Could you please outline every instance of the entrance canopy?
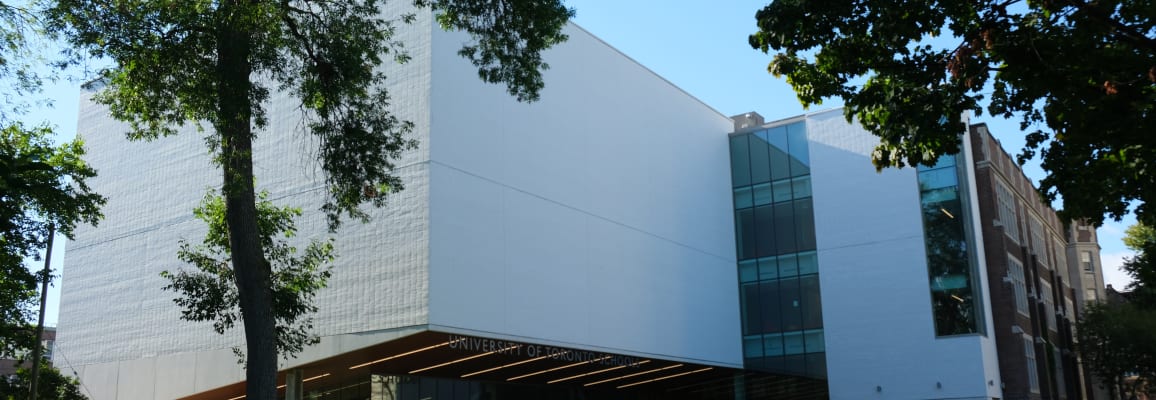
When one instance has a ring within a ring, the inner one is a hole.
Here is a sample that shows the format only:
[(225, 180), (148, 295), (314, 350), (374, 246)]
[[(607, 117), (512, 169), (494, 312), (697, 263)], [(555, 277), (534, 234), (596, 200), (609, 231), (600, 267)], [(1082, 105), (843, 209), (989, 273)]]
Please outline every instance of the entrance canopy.
[[(370, 382), (371, 377), (428, 377), (509, 385), (546, 386), (562, 386), (584, 391), (601, 392), (625, 391), (650, 394), (641, 397), (678, 398), (733, 398), (737, 382), (743, 392), (759, 382), (776, 387), (785, 379), (794, 382), (820, 382), (825, 394), (825, 382), (754, 374), (732, 368), (592, 351), (489, 338), (426, 331), (296, 367), (300, 374), (305, 393), (330, 390)], [(182, 400), (242, 400), (245, 395), (245, 382), (236, 383), (186, 397)], [(279, 374), (282, 395), (286, 370)]]

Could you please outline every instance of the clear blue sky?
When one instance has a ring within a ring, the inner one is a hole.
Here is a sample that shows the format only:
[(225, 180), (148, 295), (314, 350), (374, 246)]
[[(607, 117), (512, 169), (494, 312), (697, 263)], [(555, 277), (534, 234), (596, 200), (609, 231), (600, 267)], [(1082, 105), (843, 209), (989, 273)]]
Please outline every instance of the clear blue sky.
[[(641, 0), (619, 1), (593, 0), (567, 0), (568, 4), (577, 10), (576, 23), (676, 85), (727, 115), (756, 110), (770, 121), (805, 113), (787, 83), (765, 72), (770, 56), (754, 50), (747, 45), (747, 36), (755, 30), (754, 13), (767, 2), (759, 0), (733, 0), (714, 2), (682, 0)], [(76, 122), (79, 85), (73, 82), (62, 82), (47, 86), (45, 95), (55, 100), (54, 108), (37, 110), (24, 119), (30, 123), (48, 121), (58, 126), (62, 139), (71, 138), (77, 130)], [(1130, 218), (1122, 223), (1107, 222), (1099, 231), (1106, 282), (1121, 289), (1130, 279), (1118, 269), (1122, 258), (1130, 254), (1121, 241), (1124, 229), (1135, 221)], [(1014, 154), (1025, 142), (1016, 123), (983, 116), (974, 122), (986, 122), (1008, 151)], [(58, 285), (50, 293), (48, 325), (56, 325)], [(1028, 176), (1038, 181), (1043, 173), (1037, 166), (1029, 165), (1026, 169)], [(53, 255), (54, 269), (62, 268), (63, 250)], [(834, 102), (817, 108), (822, 109), (841, 105)], [(84, 262), (70, 259), (68, 265)]]

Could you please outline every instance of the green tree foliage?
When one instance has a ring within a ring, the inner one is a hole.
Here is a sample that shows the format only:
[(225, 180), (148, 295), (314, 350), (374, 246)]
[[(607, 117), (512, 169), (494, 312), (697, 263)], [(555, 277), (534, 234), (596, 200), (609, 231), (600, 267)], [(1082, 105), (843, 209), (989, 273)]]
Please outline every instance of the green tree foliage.
[[(276, 324), (274, 274), (264, 239), (272, 234), (262, 231), (253, 180), (252, 150), (255, 133), (268, 127), (265, 102), (274, 89), (288, 92), (300, 99), (308, 132), (314, 136), (329, 198), (321, 207), (329, 217), (330, 229), (337, 229), (343, 217), (366, 220), (361, 204), (383, 205), (388, 195), (402, 189), (400, 179), (392, 173), (394, 158), (414, 144), (404, 136), (413, 126), (390, 113), (390, 96), (385, 90), (385, 60), (404, 62), (408, 57), (394, 35), (399, 26), (414, 19), (414, 15), (381, 15), (384, 0), (334, 1), (300, 0), (55, 0), (49, 14), (50, 27), (88, 55), (114, 63), (103, 75), (108, 84), (95, 100), (108, 106), (113, 117), (130, 122), (132, 138), (152, 139), (171, 134), (182, 124), (203, 122), (212, 125), (205, 138), (223, 172), (221, 190), (238, 308), (244, 324), (247, 360), (247, 399), (274, 399), (276, 380)], [(540, 51), (566, 39), (560, 30), (572, 13), (557, 0), (416, 0), (414, 5), (431, 8), (442, 27), (466, 31), (475, 39), (460, 51), (479, 68), (480, 77), (488, 82), (502, 83), (520, 100), (533, 100), (542, 86)]]
[[(82, 394), (78, 380), (64, 375), (58, 370), (47, 363), (41, 363), (37, 387), (37, 399), (50, 400), (86, 400), (89, 398)], [(19, 368), (14, 376), (8, 377), (0, 377), (0, 400), (24, 400), (29, 398), (29, 391), (32, 371), (27, 368)]]
[(40, 21), (36, 11), (27, 7), (27, 2), (16, 4), (9, 1), (0, 1), (0, 86), (5, 88), (0, 94), (3, 104), (0, 108), (0, 122), (7, 124), (13, 113), (22, 113), (28, 104), (26, 100), (27, 95), (39, 92), (42, 80), (37, 68), (41, 59), (38, 49), (34, 44), (40, 39)]
[[(329, 265), (334, 258), (332, 241), (312, 241), (301, 254), (288, 241), (296, 235), (294, 219), (303, 213), (300, 209), (276, 206), (267, 200), (267, 192), (261, 192), (257, 206), (262, 245), (272, 268), (273, 311), (276, 322), (276, 347), (279, 353), (287, 357), (300, 351), (307, 345), (316, 343), (317, 337), (311, 334), (312, 319), (307, 315), (317, 310), (312, 301), (316, 292), (325, 286), (331, 274)], [(194, 211), (195, 216), (208, 224), (209, 231), (202, 243), (195, 245), (181, 241), (178, 259), (195, 266), (195, 270), (164, 271), (161, 275), (171, 282), (164, 289), (176, 292), (181, 296), (173, 300), (183, 309), (182, 318), (191, 321), (211, 321), (216, 331), (222, 334), (233, 327), (241, 319), (238, 308), (238, 295), (229, 255), (229, 245), (224, 200), (219, 196), (211, 192)]]
[(35, 342), (33, 330), (26, 325), (32, 319), (37, 290), (37, 283), (49, 278), (30, 272), (23, 263), (24, 259), (36, 259), (39, 251), (45, 247), (50, 225), (55, 226), (56, 231), (71, 238), (77, 223), (95, 224), (101, 216), (99, 209), (106, 199), (90, 191), (85, 181), (96, 174), (80, 157), (85, 153), (79, 139), (59, 146), (52, 145), (52, 131), (46, 127), (27, 128), (15, 122), (0, 130), (0, 357), (10, 358), (20, 349), (30, 349)]
[(1142, 308), (1137, 305), (1124, 302), (1120, 303), (1108, 303), (1091, 305), (1078, 322), (1076, 331), (1079, 339), (1078, 348), (1085, 366), (1112, 387), (1124, 387), (1123, 378), (1128, 374), (1136, 374), (1143, 382), (1156, 382), (1156, 340), (1153, 340), (1153, 332), (1156, 332), (1156, 310)]
[(1156, 230), (1147, 225), (1138, 223), (1128, 228), (1124, 240), (1125, 245), (1136, 253), (1125, 261), (1122, 267), (1134, 280), (1127, 289), (1131, 291), (1129, 297), (1130, 301), (1149, 310), (1156, 310)]
[(1048, 176), (1041, 181), (1040, 193), (1050, 201), (1062, 194), (1065, 216), (1099, 222), (1107, 214), (1119, 220), (1134, 201), (1141, 221), (1156, 222), (1156, 213), (1148, 212), (1146, 204), (1156, 196), (1156, 139), (1150, 133), (1156, 131), (1156, 6), (1145, 0), (1086, 1), (1082, 0), (1027, 1), (1003, 0), (968, 2), (931, 0), (918, 2), (777, 0), (756, 13), (758, 31), (748, 39), (753, 48), (776, 53), (768, 69), (777, 76), (785, 76), (804, 105), (814, 105), (834, 96), (843, 100), (848, 121), (854, 118), (882, 140), (872, 156), (876, 168), (934, 163), (938, 155), (958, 153), (964, 128), (957, 122), (964, 111), (1020, 119), (1027, 141), (1018, 159), (1023, 162), (1039, 153)]
[[(1129, 292), (1119, 297), (1109, 297), (1107, 302), (1092, 305), (1080, 320), (1077, 328), (1082, 356), (1089, 368), (1114, 387), (1126, 388), (1122, 380), (1125, 374), (1134, 373), (1144, 382), (1156, 383), (1156, 307), (1156, 266), (1153, 262), (1153, 256), (1156, 252), (1156, 230), (1145, 224), (1137, 224), (1127, 228), (1124, 244), (1137, 253), (1124, 261), (1124, 269), (1133, 279)], [(1156, 385), (1148, 385), (1152, 390)]]

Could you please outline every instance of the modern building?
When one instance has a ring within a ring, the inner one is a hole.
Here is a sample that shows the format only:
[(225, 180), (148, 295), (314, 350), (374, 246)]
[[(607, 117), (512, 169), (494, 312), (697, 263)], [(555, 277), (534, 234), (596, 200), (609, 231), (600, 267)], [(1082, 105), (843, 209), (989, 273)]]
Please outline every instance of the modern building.
[[(1037, 247), (994, 247), (991, 236), (997, 221), (990, 210), (993, 176), (1019, 186), (1022, 173), (991, 168), (987, 132), (968, 132), (964, 152), (926, 168), (874, 171), (869, 160), (877, 139), (833, 110), (767, 123), (755, 112), (728, 118), (574, 25), (566, 28), (571, 40), (548, 53), (545, 91), (537, 104), (517, 103), (500, 88), (480, 83), (471, 64), (455, 55), (463, 38), (440, 30), (425, 14), (400, 35), (411, 50), (412, 61), (390, 71), (394, 112), (413, 123), (417, 147), (396, 164), (406, 187), (366, 224), (349, 223), (337, 233), (337, 260), (328, 288), (319, 293), (314, 325), (321, 342), (282, 364), (286, 396), (322, 399), (766, 399), (1004, 399), (1027, 377), (1028, 361), (1004, 362), (1008, 302), (1021, 286), (1006, 278), (1010, 257), (1019, 261), (1035, 292), (1070, 300), (1074, 289), (1052, 261), (1038, 261)], [(159, 272), (183, 267), (175, 257), (180, 240), (198, 241), (206, 229), (190, 212), (219, 177), (194, 126), (177, 136), (149, 142), (127, 142), (120, 124), (84, 93), (80, 116), (91, 164), (101, 173), (89, 183), (109, 199), (101, 226), (79, 228), (67, 254), (57, 353), (65, 355), (93, 399), (242, 399), (245, 377), (232, 349), (243, 345), (239, 330), (218, 336), (209, 325), (183, 322)], [(275, 95), (269, 109), (270, 131), (260, 134), (254, 154), (258, 184), (278, 203), (316, 210), (324, 189), (292, 98)], [(1041, 325), (1058, 302), (1033, 305), (1026, 319), (1014, 319), (1041, 355), (1070, 332)], [(1044, 243), (1069, 248), (1055, 215), (1028, 201), (1029, 183), (1016, 203), (1050, 229)], [(327, 236), (324, 216), (310, 211), (299, 221), (302, 240)], [(1038, 231), (1029, 224), (1016, 246)], [(1036, 357), (1038, 379), (1048, 359)], [(1065, 364), (1062, 377), (1079, 370)]]

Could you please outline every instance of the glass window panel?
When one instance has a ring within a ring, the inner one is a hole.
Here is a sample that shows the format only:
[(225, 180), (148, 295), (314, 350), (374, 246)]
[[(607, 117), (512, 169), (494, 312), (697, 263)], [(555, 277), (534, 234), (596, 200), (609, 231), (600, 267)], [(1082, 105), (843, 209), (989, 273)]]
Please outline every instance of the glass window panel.
[(817, 261), (817, 255), (815, 251), (810, 251), (806, 252), (802, 252), (797, 254), (798, 264), (798, 273), (801, 275), (810, 274), (814, 274), (818, 272)]
[(766, 140), (766, 134), (764, 130), (754, 135), (749, 135), (751, 178), (751, 183), (756, 184), (771, 181), (770, 173), (769, 146)]
[(739, 259), (751, 259), (756, 258), (755, 225), (754, 209), (745, 209), (736, 211), (736, 234), (737, 254)]
[(802, 303), (799, 282), (798, 278), (780, 279), (779, 294), (779, 303), (781, 307), (781, 311), (782, 331), (792, 331), (803, 329), (801, 307)]
[(927, 169), (919, 173), (925, 244), (933, 313), (937, 336), (944, 336), (979, 332), (979, 325), (969, 257), (969, 248), (961, 202), (955, 176), (956, 170), (952, 165), (937, 169)]
[(751, 135), (740, 135), (731, 137), (730, 141), (731, 153), (732, 175), (733, 186), (746, 186), (751, 185), (748, 137)]
[(781, 334), (768, 334), (764, 336), (764, 341), (765, 355), (769, 357), (783, 355), (784, 349), (783, 338)]
[(791, 181), (788, 178), (772, 182), (772, 189), (774, 197), (774, 202), (782, 202), (789, 201), (793, 198)]
[(759, 269), (759, 274), (758, 279), (761, 280), (775, 279), (779, 277), (777, 257), (766, 257), (758, 259)]
[(766, 371), (773, 372), (782, 373), (788, 371), (786, 357), (778, 356), (780, 357), (768, 357), (764, 358), (764, 367)]
[(787, 332), (783, 333), (784, 353), (788, 355), (803, 354), (805, 350), (805, 342), (803, 332), (799, 331), (792, 332)]
[(793, 195), (794, 198), (798, 198), (811, 197), (812, 194), (811, 189), (811, 180), (809, 175), (796, 177), (792, 179)]
[[(472, 390), (475, 383), (467, 381), (459, 380), (454, 380), (455, 383), (454, 388), (454, 400), (470, 400), (473, 390)], [(368, 395), (367, 397), (362, 397), (362, 399), (368, 399)], [(371, 399), (374, 400), (380, 400), (378, 399)], [(387, 400), (385, 399), (379, 399), (382, 400)]]
[(768, 140), (770, 144), (770, 151), (772, 180), (788, 179), (791, 175), (790, 162), (790, 157), (788, 153), (788, 141), (786, 127), (781, 126), (779, 127), (771, 128), (768, 133)]
[(825, 352), (825, 344), (823, 330), (819, 329), (811, 330), (804, 331), (804, 336), (806, 349), (806, 353), (812, 353)]
[(762, 332), (762, 315), (761, 293), (760, 284), (754, 283), (752, 284), (744, 284), (741, 291), (742, 301), (743, 323), (744, 321), (745, 334), (754, 334)]
[(762, 335), (749, 335), (744, 337), (743, 345), (744, 351), (744, 357), (747, 358), (763, 357), (763, 342)]
[(957, 200), (959, 199), (957, 187), (950, 187), (946, 188), (933, 189), (921, 192), (921, 203), (925, 205)]
[(812, 199), (808, 197), (794, 201), (795, 227), (798, 251), (813, 250), (817, 248), (815, 234), (813, 206)]
[(827, 377), (825, 353), (813, 353), (805, 355), (806, 365), (806, 376), (819, 379), (826, 379)]
[(789, 142), (789, 153), (791, 157), (791, 175), (796, 176), (809, 174), (809, 148), (806, 136), (805, 124), (801, 122), (787, 125), (787, 134)]
[(757, 206), (762, 205), (766, 205), (772, 203), (771, 183), (766, 183), (753, 186), (753, 205)]
[(918, 172), (918, 178), (921, 190), (927, 190), (950, 187), (954, 187), (958, 185), (958, 180), (955, 168), (943, 168)]
[(785, 203), (778, 203), (773, 206), (775, 213), (773, 222), (773, 226), (776, 237), (775, 244), (776, 242), (778, 254), (794, 253), (798, 251), (796, 240), (796, 234), (794, 213), (792, 201)]
[(763, 257), (777, 254), (777, 243), (775, 238), (778, 233), (775, 228), (776, 221), (772, 210), (772, 206), (755, 207), (755, 236), (757, 248), (756, 257)]
[[(454, 381), (447, 379), (437, 379), (437, 395), (436, 399), (452, 399), (454, 396)], [(354, 398), (350, 397), (351, 400)]]
[(778, 332), (782, 331), (782, 326), (780, 306), (779, 281), (765, 281), (759, 284), (761, 289), (760, 298), (758, 305), (761, 308), (762, 328), (761, 332)]
[(779, 259), (780, 277), (791, 277), (799, 275), (799, 266), (797, 256), (798, 255), (792, 254), (780, 256)]
[(804, 329), (812, 329), (821, 328), (823, 325), (821, 307), (820, 287), (819, 280), (817, 275), (807, 275), (800, 278), (802, 322)]
[(919, 171), (923, 171), (935, 169), (940, 169), (955, 166), (955, 157), (952, 155), (943, 155), (938, 159), (934, 165), (930, 166), (919, 165), (917, 168)]
[(421, 377), (417, 379), (419, 379), (419, 392), (418, 397), (421, 399), (431, 399), (436, 398), (437, 381), (435, 378)]
[(741, 209), (748, 208), (753, 206), (752, 191), (751, 187), (747, 186), (734, 189), (734, 197), (735, 209)]
[(755, 281), (759, 279), (759, 273), (758, 262), (755, 260), (745, 260), (739, 262), (739, 272), (740, 282), (746, 283)]
[(398, 386), (398, 396), (399, 400), (418, 400), (420, 384), (420, 379), (416, 377), (407, 376), (403, 377), (396, 377), (400, 379)]

